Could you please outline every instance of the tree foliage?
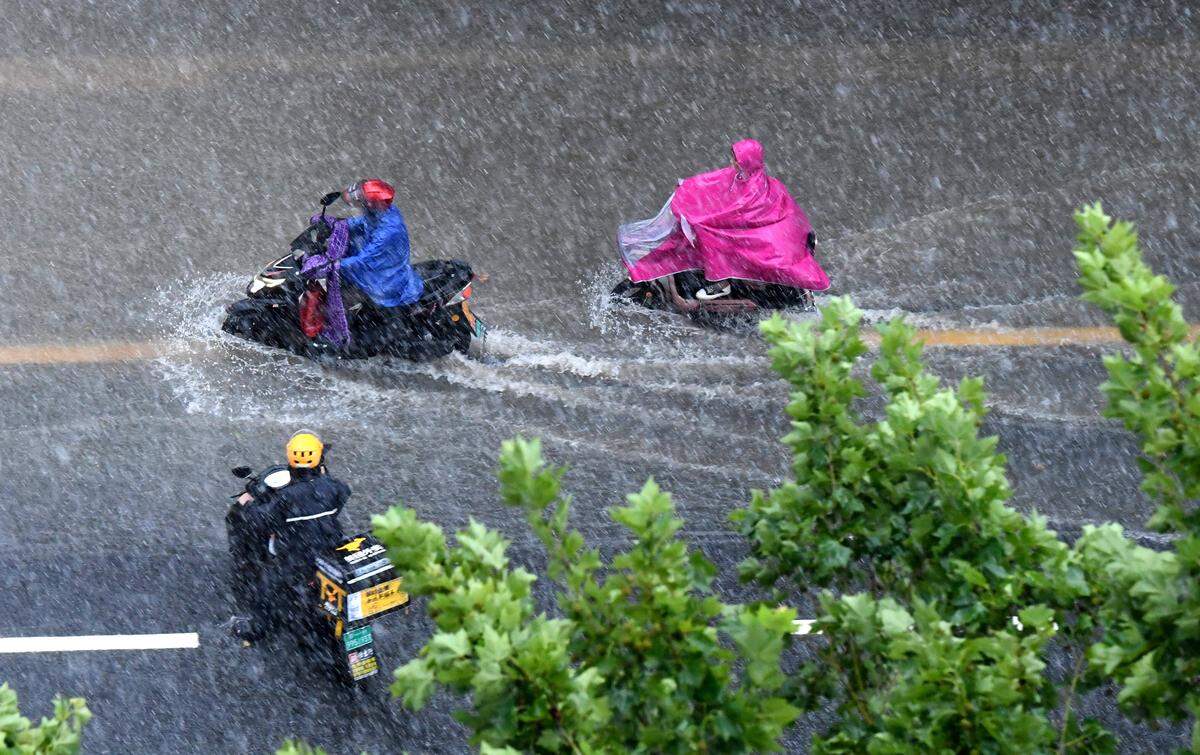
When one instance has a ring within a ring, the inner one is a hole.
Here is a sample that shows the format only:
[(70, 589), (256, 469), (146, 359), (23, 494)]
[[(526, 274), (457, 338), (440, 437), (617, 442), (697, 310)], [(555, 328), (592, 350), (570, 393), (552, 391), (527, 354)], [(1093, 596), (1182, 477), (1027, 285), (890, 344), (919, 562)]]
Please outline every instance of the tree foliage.
[[(1021, 627), (962, 636), (930, 606), (918, 601), (912, 613), (890, 597), (877, 600), (863, 593), (836, 598), (828, 593), (822, 596), (822, 618), (816, 625), (830, 640), (818, 652), (818, 660), (801, 668), (802, 687), (815, 699), (845, 694), (857, 715), (845, 717), (833, 732), (814, 739), (814, 753), (1006, 752), (1011, 753), (1049, 752), (1063, 739), (1050, 722), (1050, 714), (1058, 704), (1058, 693), (1044, 674), (1043, 650), (1054, 633), (1051, 611), (1039, 605), (1021, 612)], [(1093, 733), (1072, 730), (1072, 736), (1087, 741)]]
[(865, 419), (857, 402), (867, 391), (853, 369), (867, 349), (860, 332), (860, 312), (843, 297), (823, 308), (820, 322), (799, 324), (776, 317), (762, 324), (776, 371), (790, 383), (792, 430), (783, 440), (792, 450), (794, 480), (769, 493), (756, 492), (749, 507), (734, 513), (734, 520), (750, 542), (753, 556), (742, 565), (742, 577), (767, 587), (861, 589), (925, 601), (941, 610), (953, 625), (967, 629), (1002, 628), (1016, 615), (1013, 607), (1037, 602), (1066, 607), (1087, 593), (1087, 585), (1068, 548), (1038, 515), (1025, 516), (1004, 504), (1011, 494), (995, 437), (980, 437), (980, 424), (985, 414), (982, 380), (970, 378), (949, 390), (924, 368), (914, 329), (898, 318), (880, 327), (880, 351), (871, 371), (887, 402), (879, 421)]
[(536, 577), (521, 568), (511, 568), (507, 554), (508, 540), (473, 520), (451, 546), (438, 526), (418, 520), (413, 510), (394, 508), (373, 520), (375, 532), (389, 547), (389, 555), (403, 575), (410, 594), (427, 598), (427, 609), (437, 629), (415, 659), (396, 671), (393, 692), (414, 710), (423, 707), (437, 684), (471, 696), (473, 708), (459, 712), (459, 718), (475, 732), (471, 742), (487, 749), (522, 751), (583, 751), (609, 715), (604, 701), (597, 689), (601, 679), (594, 669), (573, 667), (569, 651), (570, 629), (567, 622), (537, 613), (530, 589)]
[(418, 521), (413, 510), (395, 508), (374, 520), (375, 529), (415, 595), (426, 596), (437, 631), (415, 659), (397, 671), (394, 692), (415, 708), (423, 704), (436, 683), (471, 696), (472, 709), (459, 713), (484, 751), (559, 752), (746, 752), (778, 749), (777, 738), (799, 712), (777, 693), (784, 682), (779, 657), (795, 616), (790, 609), (725, 605), (710, 594), (714, 566), (683, 543), (671, 498), (651, 481), (610, 515), (630, 532), (632, 544), (606, 562), (569, 524), (570, 498), (561, 494), (562, 468), (546, 466), (537, 441), (514, 440), (504, 443), (500, 460), (501, 496), (505, 503), (520, 510), (546, 549), (561, 619), (537, 612), (529, 589), (535, 577), (509, 564), (505, 539), (474, 521), (449, 545), (438, 526)]
[[(926, 370), (914, 329), (899, 318), (879, 327), (880, 351), (870, 371), (884, 400), (881, 419), (867, 419), (861, 403), (868, 393), (855, 368), (867, 349), (860, 331), (861, 314), (848, 299), (833, 299), (817, 322), (795, 323), (776, 317), (762, 324), (775, 370), (791, 385), (791, 432), (783, 439), (792, 451), (794, 480), (768, 493), (756, 492), (749, 506), (732, 514), (752, 552), (741, 568), (742, 578), (775, 590), (777, 600), (796, 598), (796, 593), (824, 588), (817, 627), (828, 639), (795, 677), (795, 700), (809, 711), (832, 699), (841, 718), (832, 731), (813, 740), (815, 749), (830, 752), (972, 751), (1027, 752), (1053, 749), (1100, 752), (1111, 749), (1112, 739), (1095, 723), (1070, 715), (1082, 665), (1061, 691), (1044, 676), (1047, 639), (1061, 632), (1069, 644), (1091, 634), (1091, 590), (1078, 559), (1036, 513), (1026, 516), (1005, 504), (1011, 493), (995, 437), (980, 437), (985, 401), (981, 380), (969, 378), (950, 390)], [(1068, 712), (1056, 725), (1050, 715), (1061, 706)]]
[(45, 718), (36, 726), (20, 714), (17, 693), (6, 684), (0, 684), (0, 755), (74, 755), (80, 751), (82, 730), (92, 716), (83, 699), (55, 697), (53, 717)]
[[(1200, 512), (1195, 504), (1200, 497), (1200, 349), (1173, 297), (1174, 287), (1144, 263), (1132, 224), (1112, 221), (1098, 203), (1077, 212), (1078, 242), (1075, 252), (1085, 299), (1108, 312), (1131, 349), (1125, 353), (1107, 355), (1104, 360), (1109, 380), (1101, 387), (1107, 398), (1106, 416), (1118, 419), (1141, 440), (1142, 489), (1157, 507), (1148, 525), (1175, 537), (1171, 551), (1159, 552), (1131, 543), (1116, 524), (1088, 528), (1076, 547), (1100, 594), (1103, 637), (1089, 652), (1098, 673), (1115, 678), (1122, 687), (1118, 700), (1133, 715), (1151, 718), (1200, 718)], [(1200, 723), (1193, 724), (1192, 750), (1200, 753)]]

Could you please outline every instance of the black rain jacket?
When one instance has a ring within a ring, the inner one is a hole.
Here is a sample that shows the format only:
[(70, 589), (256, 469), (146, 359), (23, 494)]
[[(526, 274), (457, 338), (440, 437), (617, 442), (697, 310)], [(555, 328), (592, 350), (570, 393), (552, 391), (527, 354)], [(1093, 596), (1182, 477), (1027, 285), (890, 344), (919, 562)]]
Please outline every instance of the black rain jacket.
[(282, 488), (272, 491), (255, 511), (256, 529), (272, 535), (271, 550), (279, 567), (292, 578), (306, 582), (312, 578), (314, 558), (319, 552), (338, 545), (345, 537), (338, 517), (351, 494), (349, 486), (324, 472), (300, 468), (291, 470), (292, 482)]

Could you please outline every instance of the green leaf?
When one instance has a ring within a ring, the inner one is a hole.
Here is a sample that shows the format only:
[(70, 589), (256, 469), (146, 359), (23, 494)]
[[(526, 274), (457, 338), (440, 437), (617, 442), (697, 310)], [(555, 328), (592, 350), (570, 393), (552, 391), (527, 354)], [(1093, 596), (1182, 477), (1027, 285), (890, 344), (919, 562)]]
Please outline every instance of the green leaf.
[(952, 563), (957, 573), (969, 584), (973, 586), (986, 589), (989, 585), (987, 580), (979, 570), (966, 561), (959, 559), (953, 559)]
[(468, 655), (471, 650), (469, 638), (464, 630), (460, 629), (454, 632), (439, 632), (435, 633), (427, 646), (428, 654), (431, 660), (440, 663), (459, 659)]
[(909, 632), (913, 627), (913, 618), (908, 612), (896, 605), (886, 606), (880, 607), (879, 616), (883, 631), (890, 635), (901, 635)]
[(1050, 627), (1053, 622), (1055, 614), (1053, 610), (1043, 605), (1036, 605), (1022, 609), (1018, 614), (1020, 621), (1023, 626), (1031, 629), (1037, 631)]
[(321, 748), (312, 746), (301, 740), (295, 739), (287, 739), (280, 748), (276, 750), (276, 755), (327, 755), (326, 751)]
[(415, 711), (423, 708), (433, 690), (434, 678), (433, 672), (424, 661), (415, 658), (394, 672), (394, 682), (390, 689), (393, 696), (401, 698), (406, 705)]

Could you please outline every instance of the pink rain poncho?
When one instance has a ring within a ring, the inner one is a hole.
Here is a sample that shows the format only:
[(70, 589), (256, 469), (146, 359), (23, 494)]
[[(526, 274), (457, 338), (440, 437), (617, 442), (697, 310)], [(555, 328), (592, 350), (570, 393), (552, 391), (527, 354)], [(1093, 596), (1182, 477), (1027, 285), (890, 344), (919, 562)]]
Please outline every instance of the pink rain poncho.
[(815, 290), (826, 290), (831, 282), (811, 254), (808, 244), (811, 224), (781, 182), (765, 174), (762, 145), (751, 139), (736, 142), (731, 148), (737, 165), (703, 173), (681, 181), (676, 191), (656, 217), (623, 225), (618, 230), (618, 245), (633, 282), (647, 281), (687, 270), (702, 270), (707, 280), (718, 281), (733, 278)]

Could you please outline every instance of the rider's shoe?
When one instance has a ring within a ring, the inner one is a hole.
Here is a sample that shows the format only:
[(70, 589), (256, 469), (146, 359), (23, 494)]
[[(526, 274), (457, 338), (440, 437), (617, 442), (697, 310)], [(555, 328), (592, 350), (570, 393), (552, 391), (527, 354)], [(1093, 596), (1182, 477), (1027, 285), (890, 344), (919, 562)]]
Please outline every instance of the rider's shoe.
[(729, 295), (731, 291), (731, 284), (727, 281), (709, 283), (695, 293), (695, 298), (701, 301), (711, 301)]

